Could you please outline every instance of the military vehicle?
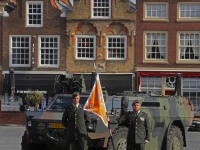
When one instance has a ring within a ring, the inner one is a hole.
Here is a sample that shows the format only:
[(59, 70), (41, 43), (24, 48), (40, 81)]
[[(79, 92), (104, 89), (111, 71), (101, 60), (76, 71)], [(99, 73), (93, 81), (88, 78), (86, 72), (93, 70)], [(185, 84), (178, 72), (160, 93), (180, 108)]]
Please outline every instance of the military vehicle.
[[(24, 112), (25, 116), (25, 123), (26, 131), (25, 131), (23, 136), (22, 137), (22, 143), (21, 141), (22, 150), (45, 150), (56, 149), (60, 148), (64, 150), (65, 148), (65, 135), (66, 131), (65, 128), (62, 123), (62, 118), (63, 112), (66, 106), (68, 106), (72, 102), (71, 98), (71, 94), (56, 94), (54, 97), (52, 102), (48, 105), (44, 111), (40, 112), (30, 111), (26, 111)], [(81, 96), (80, 103), (84, 105), (88, 97), (88, 93), (82, 93)]]
[[(113, 97), (112, 100), (108, 100), (106, 103), (107, 110), (110, 110), (109, 115), (111, 119), (118, 117), (122, 117), (127, 111), (132, 110), (131, 102), (138, 99), (141, 103), (141, 110), (147, 113), (149, 117), (150, 126), (151, 130), (150, 141), (145, 147), (146, 150), (183, 150), (186, 145), (186, 137), (188, 129), (193, 119), (194, 115), (194, 111), (192, 102), (188, 98), (181, 96), (181, 88), (180, 75), (178, 74), (176, 78), (175, 95), (171, 96), (172, 95), (165, 96), (155, 92), (150, 93), (140, 92), (125, 92), (117, 94), (117, 96)], [(119, 124), (110, 124), (110, 128), (112, 132), (112, 139), (110, 136), (110, 132), (108, 128), (103, 124), (102, 120), (96, 117), (92, 117), (92, 122), (91, 129), (88, 133), (88, 145), (90, 149), (98, 147), (99, 148), (106, 148), (109, 150), (126, 150), (126, 140), (127, 136), (128, 128)], [(112, 143), (112, 142), (114, 143), (114, 148)]]
[[(66, 130), (62, 123), (62, 117), (65, 107), (71, 104), (72, 102), (71, 96), (74, 91), (79, 91), (80, 93), (80, 104), (84, 104), (87, 100), (90, 93), (90, 92), (86, 91), (85, 88), (84, 79), (81, 75), (80, 81), (76, 80), (73, 76), (69, 75), (58, 75), (55, 79), (55, 93), (59, 93), (54, 96), (52, 101), (42, 112), (34, 111), (28, 111), (27, 106), (27, 105), (31, 105), (29, 101), (28, 100), (28, 95), (25, 96), (23, 100), (23, 105), (20, 106), (20, 111), (24, 111), (25, 119), (25, 124), (26, 130), (23, 135), (22, 138), (21, 146), (22, 150), (52, 150), (57, 149), (55, 150), (62, 149), (62, 150), (66, 149), (66, 142), (65, 138)], [(104, 99), (107, 99), (107, 94), (105, 90), (104, 93)], [(92, 74), (92, 78), (91, 82), (94, 82), (94, 74)]]
[[(150, 124), (151, 130), (151, 137), (150, 141), (146, 146), (146, 150), (176, 150), (174, 149), (182, 150), (186, 145), (186, 137), (188, 129), (192, 121), (194, 116), (193, 105), (186, 97), (181, 96), (180, 74), (176, 79), (175, 95), (171, 95), (165, 96), (155, 92), (151, 93), (139, 92), (126, 92), (120, 93), (105, 100), (106, 105), (110, 118), (122, 117), (127, 111), (132, 110), (131, 103), (135, 100), (139, 100), (141, 103), (141, 110), (147, 113), (149, 117)], [(26, 111), (25, 114), (26, 130), (24, 135), (22, 138), (22, 150), (43, 149), (65, 149), (65, 135), (66, 131), (61, 123), (61, 119), (63, 110), (65, 104), (59, 103), (60, 99), (59, 97), (55, 97), (54, 101), (47, 107), (45, 112), (32, 112)], [(88, 129), (88, 149), (105, 148), (109, 150), (126, 150), (126, 140), (128, 128), (120, 124), (110, 124), (110, 131), (103, 123), (101, 119), (93, 114), (91, 114), (92, 121)], [(65, 95), (70, 98), (71, 94)], [(110, 132), (112, 132), (112, 137), (111, 139)], [(88, 93), (85, 96), (87, 99)], [(85, 97), (82, 94), (81, 97)]]

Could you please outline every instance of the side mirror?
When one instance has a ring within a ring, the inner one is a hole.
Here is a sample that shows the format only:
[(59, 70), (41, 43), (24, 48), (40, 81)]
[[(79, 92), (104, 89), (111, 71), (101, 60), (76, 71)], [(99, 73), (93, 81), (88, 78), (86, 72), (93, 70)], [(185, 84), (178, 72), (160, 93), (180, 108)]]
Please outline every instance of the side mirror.
[(122, 97), (121, 100), (121, 114), (119, 115), (123, 116), (126, 112), (130, 111), (128, 110), (129, 98), (127, 97)]
[(20, 111), (27, 111), (27, 109), (26, 105), (20, 105)]

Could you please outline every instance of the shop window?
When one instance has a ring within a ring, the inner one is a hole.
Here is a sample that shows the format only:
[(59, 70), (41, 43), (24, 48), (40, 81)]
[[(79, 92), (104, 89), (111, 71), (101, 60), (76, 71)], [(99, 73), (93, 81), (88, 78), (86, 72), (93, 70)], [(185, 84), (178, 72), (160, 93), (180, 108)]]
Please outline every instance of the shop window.
[(141, 76), (141, 82), (140, 91), (153, 92), (162, 92), (162, 79), (161, 77), (147, 76)]

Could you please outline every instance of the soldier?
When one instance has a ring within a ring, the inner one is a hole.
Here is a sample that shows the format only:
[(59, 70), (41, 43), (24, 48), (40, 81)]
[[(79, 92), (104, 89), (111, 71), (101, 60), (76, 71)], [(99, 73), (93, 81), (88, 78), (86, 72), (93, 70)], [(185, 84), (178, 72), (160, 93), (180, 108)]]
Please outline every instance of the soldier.
[[(145, 112), (140, 111), (141, 104), (140, 103), (138, 100), (134, 100), (132, 104), (133, 111), (130, 111), (126, 113), (124, 117), (122, 117), (119, 119), (118, 120), (119, 123), (128, 127), (127, 144), (126, 150), (145, 150), (145, 144), (149, 142), (150, 140), (150, 127), (149, 123), (148, 116)], [(108, 121), (109, 121), (112, 123), (116, 123), (116, 121), (114, 120), (110, 120), (108, 117)]]
[(80, 96), (78, 92), (74, 92), (72, 95), (72, 99), (73, 103), (65, 108), (65, 110), (63, 114), (62, 121), (63, 125), (65, 126), (67, 130), (66, 139), (67, 150), (87, 150), (87, 128), (89, 125), (91, 121), (90, 117), (88, 112), (83, 110), (83, 105), (79, 104)]

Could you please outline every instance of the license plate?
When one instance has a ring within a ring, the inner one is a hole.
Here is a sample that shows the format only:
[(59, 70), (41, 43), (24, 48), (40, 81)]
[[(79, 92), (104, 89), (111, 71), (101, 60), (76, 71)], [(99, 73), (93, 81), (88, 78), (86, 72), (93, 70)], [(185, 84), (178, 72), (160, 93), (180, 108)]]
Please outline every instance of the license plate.
[(48, 128), (60, 128), (64, 129), (65, 128), (63, 124), (61, 123), (49, 123), (48, 126)]

